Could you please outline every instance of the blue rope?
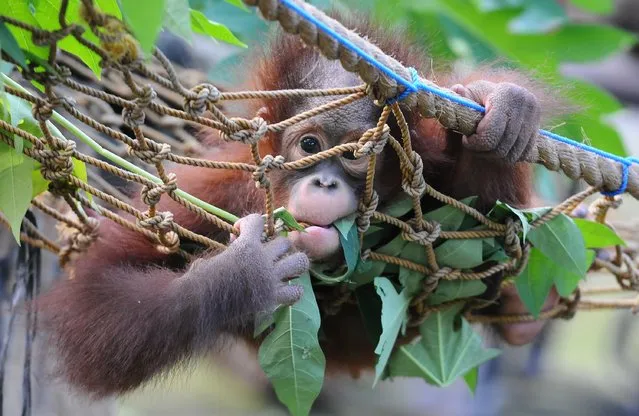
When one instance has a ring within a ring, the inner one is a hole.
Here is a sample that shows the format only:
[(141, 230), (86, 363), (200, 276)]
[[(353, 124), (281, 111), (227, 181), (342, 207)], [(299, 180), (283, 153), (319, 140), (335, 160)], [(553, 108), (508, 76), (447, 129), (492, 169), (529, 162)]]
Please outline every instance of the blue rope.
[[(408, 68), (411, 75), (411, 81), (407, 80), (383, 64), (308, 12), (290, 0), (280, 0), (281, 4), (294, 11), (299, 15), (316, 26), (343, 46), (355, 53), (362, 59), (373, 66), (405, 88), (403, 92), (396, 97), (389, 99), (386, 103), (391, 104), (403, 100), (408, 96), (421, 90), (425, 91), (484, 114), (486, 109), (478, 103), (428, 84), (421, 81), (417, 71), (413, 68)], [(567, 144), (616, 162), (622, 164), (622, 183), (617, 190), (601, 193), (608, 196), (612, 196), (625, 193), (628, 183), (629, 169), (632, 164), (639, 164), (639, 158), (633, 157), (624, 158), (567, 138), (545, 130), (538, 130), (541, 135), (550, 139)]]

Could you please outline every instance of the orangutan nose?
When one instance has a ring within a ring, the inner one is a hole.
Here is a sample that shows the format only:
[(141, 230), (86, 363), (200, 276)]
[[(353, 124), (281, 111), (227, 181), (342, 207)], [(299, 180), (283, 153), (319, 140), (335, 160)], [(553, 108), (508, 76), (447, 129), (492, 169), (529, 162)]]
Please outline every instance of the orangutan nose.
[(319, 175), (312, 178), (311, 182), (314, 186), (325, 189), (331, 191), (337, 189), (339, 185), (339, 181), (334, 177), (330, 175)]

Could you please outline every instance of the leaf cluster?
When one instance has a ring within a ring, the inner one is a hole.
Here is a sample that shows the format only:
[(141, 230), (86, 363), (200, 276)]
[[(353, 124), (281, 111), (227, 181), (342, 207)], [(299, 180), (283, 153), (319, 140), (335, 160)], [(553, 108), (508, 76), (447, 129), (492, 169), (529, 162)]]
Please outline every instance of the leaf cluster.
[[(498, 350), (485, 348), (480, 337), (461, 314), (464, 302), (483, 294), (487, 286), (481, 280), (441, 280), (434, 292), (425, 300), (427, 308), (451, 302), (451, 307), (433, 310), (419, 326), (417, 338), (408, 343), (397, 344), (407, 334), (413, 299), (420, 291), (426, 276), (411, 269), (361, 257), (360, 250), (371, 248), (376, 252), (427, 265), (425, 247), (404, 240), (392, 227), (375, 222), (365, 234), (361, 246), (353, 216), (334, 223), (340, 234), (345, 262), (339, 267), (331, 270), (328, 265), (314, 264), (311, 270), (314, 285), (346, 285), (353, 293), (378, 358), (375, 368), (374, 384), (383, 379), (396, 376), (419, 377), (431, 384), (445, 388), (462, 376), (472, 391), (476, 388), (478, 366), (500, 354)], [(550, 208), (519, 210), (499, 201), (487, 215), (491, 220), (502, 222), (510, 218), (518, 223), (520, 240), (531, 246), (528, 263), (519, 276), (513, 276), (518, 293), (531, 314), (537, 317), (551, 289), (554, 285), (561, 296), (571, 296), (594, 260), (595, 249), (625, 244), (612, 229), (602, 224), (559, 214), (548, 220), (541, 218), (550, 212)], [(323, 371), (323, 356), (318, 338), (320, 310), (313, 294), (307, 292), (299, 305), (278, 309), (272, 320), (262, 321), (259, 332), (273, 328), (262, 344), (260, 359), (263, 368), (274, 383), (278, 396), (294, 415), (307, 414), (322, 385)], [(472, 272), (479, 266), (509, 261), (502, 238), (454, 239), (435, 242), (435, 252), (439, 265)], [(480, 230), (485, 229), (475, 219), (453, 206), (444, 206), (424, 214), (425, 219), (438, 222), (445, 231)], [(412, 208), (410, 199), (400, 199), (381, 211), (399, 218), (411, 218)], [(461, 202), (472, 207), (477, 198), (471, 197)], [(299, 226), (290, 218), (284, 221), (292, 228)], [(310, 281), (308, 276), (303, 276), (302, 283), (307, 289)], [(317, 359), (298, 359), (304, 353)], [(292, 319), (297, 313), (305, 319)]]

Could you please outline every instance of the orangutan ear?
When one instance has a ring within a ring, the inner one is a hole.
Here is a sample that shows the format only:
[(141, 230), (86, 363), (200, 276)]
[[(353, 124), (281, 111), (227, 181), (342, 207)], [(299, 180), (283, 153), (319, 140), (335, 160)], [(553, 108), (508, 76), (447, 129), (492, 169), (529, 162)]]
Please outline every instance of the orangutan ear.
[(271, 120), (271, 115), (267, 107), (265, 106), (263, 106), (259, 108), (256, 113), (256, 117), (258, 117), (262, 118), (268, 122), (273, 122), (273, 120)]

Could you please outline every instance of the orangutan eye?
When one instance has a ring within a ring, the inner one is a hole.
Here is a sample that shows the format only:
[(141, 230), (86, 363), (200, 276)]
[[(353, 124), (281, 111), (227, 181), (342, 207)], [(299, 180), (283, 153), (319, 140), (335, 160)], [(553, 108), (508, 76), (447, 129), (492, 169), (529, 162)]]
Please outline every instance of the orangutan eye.
[(342, 154), (342, 157), (348, 160), (354, 160), (356, 159), (353, 152), (351, 151), (347, 151)]
[(301, 138), (300, 143), (300, 148), (307, 153), (312, 154), (320, 152), (321, 149), (319, 141), (314, 137), (312, 136), (305, 136)]

